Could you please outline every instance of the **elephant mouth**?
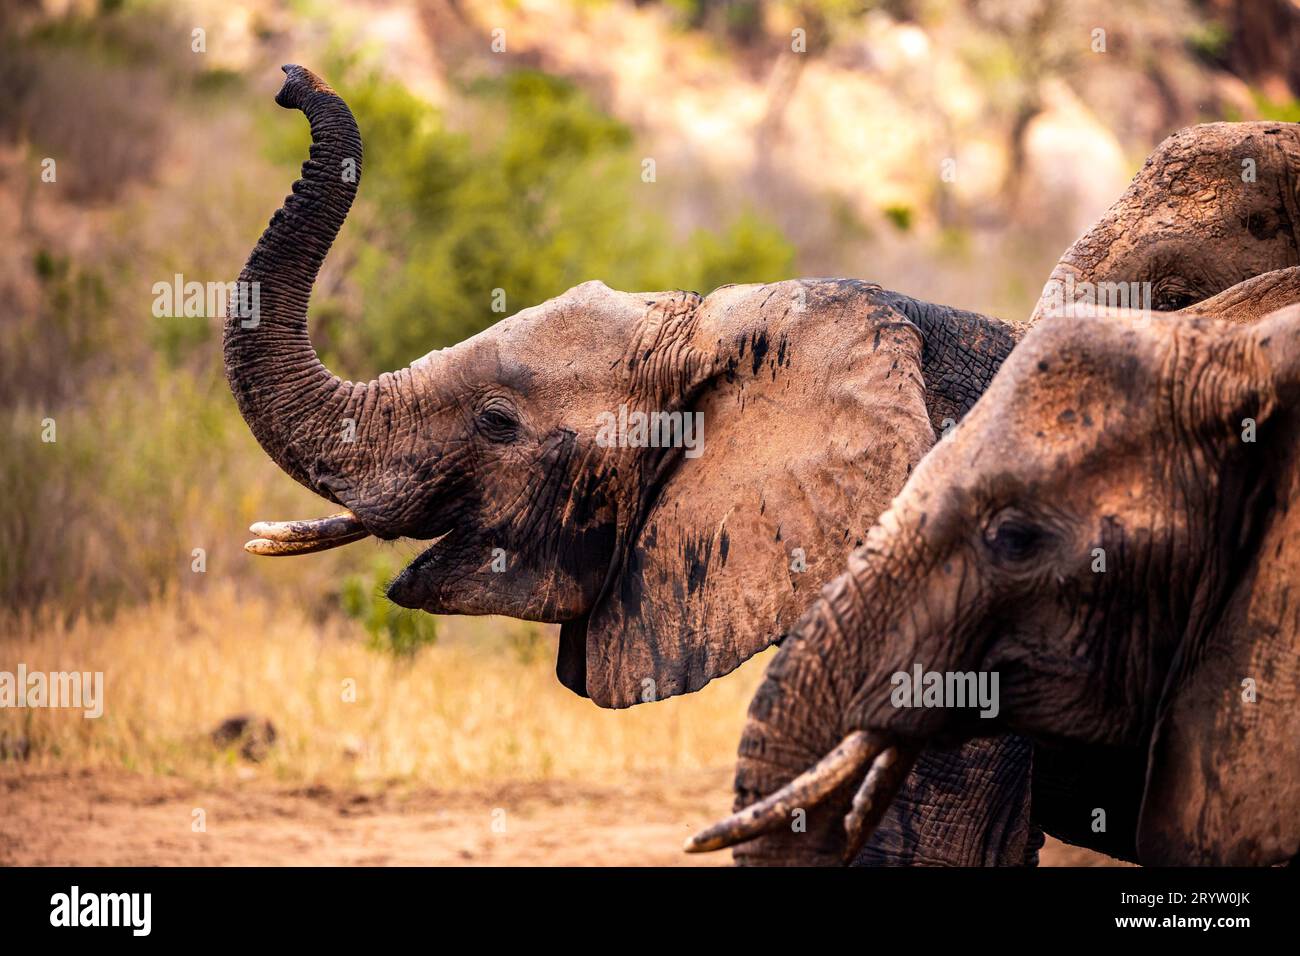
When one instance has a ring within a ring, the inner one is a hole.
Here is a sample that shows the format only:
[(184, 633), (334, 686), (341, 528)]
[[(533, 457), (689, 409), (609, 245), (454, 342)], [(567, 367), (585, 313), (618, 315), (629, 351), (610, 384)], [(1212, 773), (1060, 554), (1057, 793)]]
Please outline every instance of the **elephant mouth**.
[(447, 532), (434, 539), (431, 545), (423, 551), (390, 582), (386, 590), (386, 597), (398, 606), (413, 610), (429, 610), (423, 571), (437, 560), (442, 545), (447, 536)]
[[(244, 544), (245, 551), (260, 556), (291, 556), (319, 552), (343, 546), (370, 536), (363, 524), (351, 511), (342, 511), (322, 518), (285, 521), (263, 521), (252, 524), (249, 530), (255, 537)], [(426, 602), (422, 580), (422, 571), (436, 561), (440, 548), (448, 534), (444, 533), (434, 537), (430, 546), (418, 555), (390, 584), (388, 590), (388, 598), (400, 606), (416, 610), (423, 609)]]
[(351, 511), (345, 511), (320, 518), (284, 521), (263, 521), (252, 524), (249, 529), (255, 537), (243, 546), (249, 553), (262, 556), (288, 556), (312, 553), (339, 547), (369, 536), (361, 522)]

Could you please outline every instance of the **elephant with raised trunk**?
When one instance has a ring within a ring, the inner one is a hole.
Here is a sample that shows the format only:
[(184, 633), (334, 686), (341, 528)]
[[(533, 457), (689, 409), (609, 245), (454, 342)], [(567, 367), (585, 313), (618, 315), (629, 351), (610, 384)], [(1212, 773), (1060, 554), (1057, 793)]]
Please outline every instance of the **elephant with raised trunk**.
[[(1014, 344), (1010, 327), (999, 321), (921, 302), (860, 281), (821, 279), (721, 288), (706, 297), (686, 292), (623, 293), (592, 281), (499, 322), (481, 334), (366, 383), (344, 382), (321, 365), (307, 334), (307, 305), (314, 279), (357, 191), (363, 155), (359, 131), (343, 99), (308, 70), (289, 66), (277, 103), (306, 112), (314, 140), (301, 178), (256, 245), (239, 280), (259, 285), (260, 314), (255, 323), (231, 310), (224, 336), (226, 373), (239, 408), (263, 448), (293, 478), (348, 511), (315, 521), (259, 522), (248, 550), (266, 554), (305, 554), (366, 537), (427, 539), (433, 544), (394, 580), (388, 594), (401, 605), (437, 613), (498, 614), (561, 624), (558, 674), (565, 685), (605, 706), (619, 707), (696, 690), (775, 640), (843, 561), (934, 440), (930, 415), (961, 416)], [(600, 434), (607, 423), (639, 415), (702, 420), (702, 447)]]
[[(701, 850), (759, 835), (743, 852), (830, 861), (852, 853), (880, 816), (920, 747), (1010, 730), (1064, 749), (1077, 745), (1140, 753), (1143, 771), (1135, 791), (1095, 803), (1141, 863), (1263, 865), (1287, 861), (1300, 850), (1300, 606), (1292, 593), (1300, 567), (1300, 306), (1291, 306), (1251, 326), (1200, 319), (1137, 321), (1120, 314), (1100, 321), (1046, 320), (1025, 338), (963, 423), (927, 456), (860, 548), (787, 638), (753, 701), (740, 752), (737, 789), (742, 802), (772, 794), (689, 844)], [(936, 689), (996, 675), (999, 701), (993, 718), (936, 691), (931, 707), (898, 690), (920, 669)], [(786, 812), (793, 806), (808, 808), (808, 834), (789, 834)]]
[[(324, 368), (307, 337), (307, 306), (313, 282), (357, 192), (363, 149), (355, 120), (339, 95), (307, 70), (288, 66), (277, 103), (307, 113), (314, 141), (301, 177), (254, 249), (239, 279), (258, 284), (260, 311), (254, 322), (231, 307), (224, 334), (226, 372), (241, 412), (267, 453), (297, 481), (347, 510), (323, 519), (254, 524), (254, 554), (299, 555), (373, 537), (426, 539), (432, 543), (389, 587), (396, 603), (437, 613), (503, 614), (561, 624), (557, 672), (563, 684), (603, 706), (620, 707), (696, 690), (776, 640), (844, 561), (935, 439), (974, 404), (1015, 344), (1017, 329), (996, 319), (934, 305), (857, 281), (818, 279), (720, 289), (705, 297), (685, 292), (621, 293), (593, 281), (502, 321), (479, 335), (366, 383), (344, 382)], [(1028, 826), (1028, 745), (1011, 737), (926, 752), (863, 859), (872, 862), (1022, 863), (1034, 857)], [(682, 424), (700, 415), (702, 445), (688, 450), (675, 441), (602, 440), (603, 423), (641, 416)], [(1273, 263), (1270, 244), (1259, 256), (1260, 269)]]

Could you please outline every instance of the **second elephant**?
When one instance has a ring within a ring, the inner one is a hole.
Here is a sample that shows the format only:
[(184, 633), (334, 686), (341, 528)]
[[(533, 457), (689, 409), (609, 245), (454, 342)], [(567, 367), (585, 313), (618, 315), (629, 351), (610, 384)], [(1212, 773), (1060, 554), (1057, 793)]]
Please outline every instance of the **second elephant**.
[[(1135, 789), (1078, 811), (1133, 845), (1136, 860), (1152, 864), (1271, 865), (1300, 853), (1300, 607), (1291, 594), (1300, 571), (1300, 413), (1300, 306), (1291, 306), (1251, 327), (1194, 320), (1076, 322), (1050, 319), (1028, 336), (962, 425), (927, 457), (859, 550), (783, 645), (751, 707), (737, 780), (755, 796), (829, 755), (758, 804), (696, 838), (693, 848), (706, 849), (757, 836), (768, 852), (850, 854), (885, 808), (918, 747), (1011, 729), (1060, 748), (1104, 748), (1141, 754)], [(790, 806), (809, 807), (808, 834), (786, 833)]]

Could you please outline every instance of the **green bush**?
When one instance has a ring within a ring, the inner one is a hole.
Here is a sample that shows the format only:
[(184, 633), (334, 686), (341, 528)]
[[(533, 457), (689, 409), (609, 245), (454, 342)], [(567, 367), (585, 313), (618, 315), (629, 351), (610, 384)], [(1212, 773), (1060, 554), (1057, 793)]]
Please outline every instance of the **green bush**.
[[(326, 358), (353, 375), (400, 366), (431, 349), (456, 343), (511, 314), (595, 277), (624, 290), (694, 289), (705, 292), (722, 283), (785, 279), (792, 271), (793, 249), (776, 227), (744, 211), (718, 233), (700, 230), (678, 240), (656, 205), (665, 186), (641, 181), (642, 161), (627, 127), (600, 111), (569, 82), (527, 69), (477, 82), (462, 92), (475, 138), (448, 131), (437, 111), (398, 84), (342, 60), (329, 67), (332, 82), (346, 94), (366, 142), (361, 199), (339, 246), (352, 288), (313, 301), (314, 336)], [(296, 165), (307, 152), (301, 125), (291, 139), (281, 133), (273, 148), (276, 159)], [(497, 289), (504, 293), (505, 313), (492, 311)]]
[(911, 207), (902, 204), (887, 205), (883, 210), (883, 214), (899, 231), (906, 232), (910, 230), (913, 220), (913, 211)]
[(347, 576), (343, 581), (339, 594), (340, 605), (347, 616), (359, 621), (367, 633), (370, 646), (375, 650), (390, 653), (400, 658), (411, 658), (422, 648), (436, 643), (437, 635), (436, 618), (431, 615), (409, 611), (395, 605), (384, 596), (385, 586), (395, 571), (387, 559), (380, 557), (372, 562), (367, 573)]
[(1295, 99), (1275, 101), (1259, 90), (1252, 90), (1252, 96), (1257, 110), (1261, 118), (1267, 120), (1290, 123), (1300, 122), (1300, 100)]

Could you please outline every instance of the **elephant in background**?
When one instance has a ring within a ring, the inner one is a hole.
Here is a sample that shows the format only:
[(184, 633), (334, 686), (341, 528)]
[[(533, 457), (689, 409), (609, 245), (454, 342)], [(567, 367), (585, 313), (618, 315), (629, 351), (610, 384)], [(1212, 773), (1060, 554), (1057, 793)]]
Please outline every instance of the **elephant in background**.
[[(1093, 322), (1047, 319), (1027, 336), (962, 424), (926, 457), (839, 578), (830, 584), (783, 644), (751, 706), (738, 779), (767, 792), (782, 761), (796, 774), (828, 752), (832, 755), (764, 801), (694, 839), (702, 850), (767, 832), (757, 841), (809, 846), (830, 857), (848, 851), (870, 830), (920, 746), (1007, 730), (1048, 742), (1149, 750), (1132, 840), (1140, 863), (1262, 865), (1284, 862), (1300, 851), (1300, 607), (1291, 594), (1300, 562), (1300, 306), (1292, 306), (1245, 327), (1203, 318), (1138, 321), (1122, 314)], [(919, 707), (897, 688), (918, 667), (928, 673), (1000, 675), (1000, 706), (992, 720), (949, 699)], [(785, 835), (783, 807), (808, 807), (809, 840)]]
[[(1300, 124), (1272, 122), (1203, 124), (1177, 131), (1156, 147), (1121, 198), (1066, 251), (1051, 274), (1031, 315), (1031, 327), (1047, 315), (1076, 315), (1075, 301), (1102, 307), (1139, 307), (1159, 312), (1178, 310), (1184, 315), (1212, 314), (1240, 322), (1251, 321), (1296, 300), (1292, 267), (1300, 263)], [(1127, 826), (1100, 835), (1091, 828), (1091, 809), (1102, 803), (1125, 807), (1121, 814), (1135, 819), (1146, 763), (1145, 751), (1109, 748), (1057, 748), (1040, 744), (1035, 748), (1032, 799), (1035, 819), (1055, 837), (1131, 860), (1136, 852)], [(1271, 272), (1272, 280), (1245, 282)]]
[(1300, 264), (1300, 124), (1272, 122), (1207, 123), (1179, 130), (1161, 142), (1144, 163), (1127, 190), (1105, 214), (1067, 250), (1052, 271), (1031, 317), (1031, 324), (1077, 299), (1093, 298), (1096, 305), (1168, 312), (1182, 310), (1256, 275)]

